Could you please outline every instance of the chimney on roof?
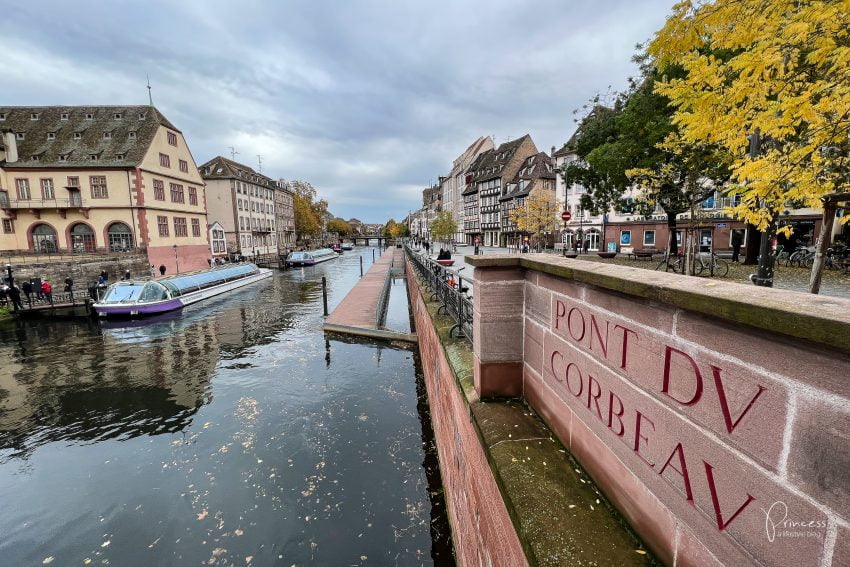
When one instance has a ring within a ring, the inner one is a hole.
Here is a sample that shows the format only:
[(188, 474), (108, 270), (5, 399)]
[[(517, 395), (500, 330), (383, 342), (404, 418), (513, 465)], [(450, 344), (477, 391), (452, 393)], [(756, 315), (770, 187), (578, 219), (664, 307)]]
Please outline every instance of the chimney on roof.
[(3, 132), (3, 144), (5, 149), (4, 154), (4, 158), (7, 163), (13, 163), (18, 161), (18, 153), (17, 149), (16, 136), (13, 131)]
[(550, 156), (555, 154), (556, 148), (554, 145), (551, 147), (551, 151)]

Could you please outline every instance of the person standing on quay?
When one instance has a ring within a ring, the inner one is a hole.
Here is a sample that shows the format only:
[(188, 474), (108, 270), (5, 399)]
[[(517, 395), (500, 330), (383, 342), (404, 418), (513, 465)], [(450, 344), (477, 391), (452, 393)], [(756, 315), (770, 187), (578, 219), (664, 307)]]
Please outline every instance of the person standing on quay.
[(42, 293), (44, 297), (49, 303), (53, 304), (52, 295), (52, 286), (46, 278), (42, 280), (41, 289)]
[(164, 276), (166, 272), (166, 268), (164, 264), (161, 264), (159, 268), (159, 273), (160, 271), (161, 276)]
[(30, 307), (32, 303), (32, 291), (33, 291), (31, 282), (29, 280), (25, 280), (22, 285), (22, 289), (25, 296)]
[(21, 291), (13, 282), (7, 292), (13, 306), (13, 310), (16, 312), (24, 309), (21, 301)]
[(743, 242), (743, 231), (739, 229), (735, 229), (732, 234), (732, 238), (731, 242), (733, 250), (732, 258), (732, 262), (739, 262), (739, 256), (740, 252)]

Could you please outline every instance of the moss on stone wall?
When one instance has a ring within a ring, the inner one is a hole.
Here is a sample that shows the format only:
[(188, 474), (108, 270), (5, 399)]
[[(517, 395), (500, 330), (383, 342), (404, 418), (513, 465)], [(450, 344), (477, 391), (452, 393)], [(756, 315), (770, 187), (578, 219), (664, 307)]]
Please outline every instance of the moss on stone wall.
[[(458, 386), (463, 393), (480, 441), (530, 564), (550, 566), (583, 565), (657, 565), (657, 561), (628, 526), (621, 516), (607, 501), (589, 477), (535, 412), (520, 400), (479, 400), (473, 384), (473, 358), (471, 344), (465, 339), (448, 337), (454, 321), (447, 316), (438, 313), (439, 303), (427, 301), (427, 295), (420, 292)], [(422, 289), (422, 281), (414, 280), (417, 288)]]

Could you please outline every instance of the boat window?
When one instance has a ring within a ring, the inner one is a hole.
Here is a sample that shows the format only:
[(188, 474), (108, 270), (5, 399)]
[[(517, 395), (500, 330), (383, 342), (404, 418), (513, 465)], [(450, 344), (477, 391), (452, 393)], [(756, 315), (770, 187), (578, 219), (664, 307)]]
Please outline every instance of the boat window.
[(143, 289), (139, 301), (142, 302), (153, 302), (168, 299), (168, 294), (166, 288), (162, 285), (156, 282), (148, 282)]
[(301, 252), (295, 252), (290, 255), (290, 260), (301, 260), (305, 259), (306, 255), (305, 253)]
[(172, 297), (176, 297), (181, 295), (181, 292), (179, 288), (171, 282), (167, 280), (161, 282), (169, 291)]
[(164, 280), (160, 280), (161, 283), (168, 286), (172, 290), (176, 289), (181, 295), (227, 282), (232, 280), (250, 276), (258, 271), (256, 267), (252, 264), (241, 264), (234, 266), (229, 266), (201, 272), (170, 277)]
[(137, 301), (139, 297), (144, 284), (124, 283), (117, 283), (110, 286), (101, 302), (102, 303), (115, 303)]

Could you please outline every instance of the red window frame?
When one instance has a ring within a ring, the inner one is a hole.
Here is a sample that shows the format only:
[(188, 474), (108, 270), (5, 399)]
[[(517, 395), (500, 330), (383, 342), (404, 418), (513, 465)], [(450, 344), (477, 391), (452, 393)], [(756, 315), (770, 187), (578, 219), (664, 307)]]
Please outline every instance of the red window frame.
[(189, 204), (192, 205), (197, 206), (198, 202), (197, 195), (197, 189), (192, 186), (188, 186), (188, 194)]
[(159, 157), (160, 165), (163, 167), (170, 168), (170, 156), (166, 154), (160, 152)]
[(108, 198), (108, 189), (107, 187), (106, 176), (98, 175), (98, 176), (89, 176), (91, 198), (96, 199), (104, 199)]
[(186, 217), (174, 217), (173, 220), (174, 227), (175, 237), (188, 237), (188, 230), (186, 221)]
[(180, 159), (179, 162), (179, 168), (181, 172), (188, 173), (188, 162), (185, 160)]
[(201, 235), (201, 228), (199, 219), (195, 218), (191, 218), (192, 232), (192, 236), (195, 237), (200, 237)]
[(184, 203), (185, 199), (183, 185), (180, 184), (170, 183), (170, 190), (171, 202), (178, 203)]
[(167, 136), (168, 144), (176, 147), (177, 145), (177, 134), (173, 132), (168, 131)]

